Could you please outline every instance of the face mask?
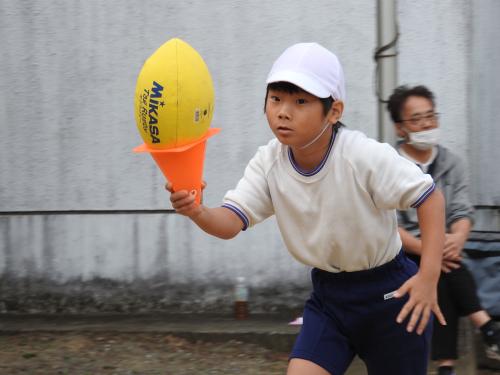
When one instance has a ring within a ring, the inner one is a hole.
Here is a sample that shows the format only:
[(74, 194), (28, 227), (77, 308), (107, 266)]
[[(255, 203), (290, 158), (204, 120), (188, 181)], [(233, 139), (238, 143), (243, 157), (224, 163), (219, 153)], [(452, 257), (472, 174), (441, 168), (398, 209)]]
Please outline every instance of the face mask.
[(429, 130), (417, 132), (407, 132), (408, 138), (407, 144), (411, 145), (417, 149), (422, 150), (428, 150), (435, 146), (439, 143), (439, 128), (435, 128)]

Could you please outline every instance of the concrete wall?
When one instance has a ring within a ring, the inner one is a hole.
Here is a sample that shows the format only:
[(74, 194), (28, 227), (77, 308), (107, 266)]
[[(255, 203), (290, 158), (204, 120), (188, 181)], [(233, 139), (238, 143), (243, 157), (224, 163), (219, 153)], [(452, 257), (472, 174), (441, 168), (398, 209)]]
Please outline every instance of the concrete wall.
[(500, 158), (500, 149), (498, 145), (500, 138), (500, 127), (497, 125), (500, 117), (499, 105), (500, 101), (500, 77), (498, 73), (500, 64), (500, 48), (498, 48), (500, 32), (500, 25), (498, 21), (500, 14), (500, 2), (492, 0), (481, 1), (475, 0), (472, 21), (472, 45), (470, 57), (471, 71), (470, 82), (468, 87), (471, 94), (466, 107), (470, 115), (470, 124), (469, 131), (471, 162), (471, 177), (474, 182), (473, 191), (477, 204), (488, 206), (496, 206), (497, 210), (492, 213), (492, 219), (500, 229), (500, 175), (498, 165)]
[(433, 90), (437, 99), (437, 110), (441, 113), (442, 143), (461, 156), (469, 172), (471, 200), (477, 206), (474, 229), (484, 231), (500, 231), (500, 176), (497, 162), (500, 157), (500, 150), (497, 146), (500, 135), (500, 129), (496, 124), (499, 116), (498, 105), (500, 101), (500, 77), (497, 72), (500, 64), (500, 51), (497, 47), (500, 34), (500, 25), (497, 21), (500, 16), (500, 2), (494, 0), (429, 1), (414, 2), (405, 0), (398, 0), (400, 33), (399, 79), (401, 83), (418, 84), (423, 83)]
[(429, 87), (436, 95), (437, 110), (442, 114), (440, 121), (443, 137), (443, 144), (462, 154), (464, 159), (468, 159), (467, 153), (462, 152), (469, 147), (468, 132), (469, 111), (466, 104), (470, 98), (468, 93), (470, 71), (469, 62), (471, 46), (471, 4), (469, 0), (420, 1), (398, 0), (400, 33), (399, 80), (401, 84), (423, 84)]
[(170, 208), (161, 175), (149, 156), (132, 154), (131, 149), (142, 142), (135, 128), (133, 109), (135, 80), (144, 60), (165, 41), (178, 36), (195, 47), (205, 59), (213, 75), (216, 93), (216, 110), (212, 125), (223, 128), (223, 132), (209, 141), (207, 153), (205, 203), (218, 206), (226, 190), (238, 181), (246, 164), (257, 148), (271, 137), (262, 112), (266, 74), (281, 51), (294, 42), (315, 40), (336, 51), (345, 63), (350, 100), (345, 121), (375, 136), (375, 102), (371, 88), (373, 67), (370, 57), (375, 44), (375, 7), (367, 2), (335, 2), (311, 1), (306, 8), (302, 2), (289, 2), (287, 7), (265, 1), (212, 1), (208, 7), (206, 1), (158, 1), (141, 4), (135, 1), (64, 1), (47, 3), (11, 0), (2, 2), (0, 34), (6, 36), (0, 60), (0, 89), (3, 94), (0, 119), (1, 211), (41, 211), (36, 214), (4, 215), (1, 219), (0, 275), (4, 310), (63, 310), (166, 309), (170, 308), (199, 309), (230, 307), (231, 289), (237, 276), (245, 276), (254, 290), (255, 308), (266, 308), (267, 304), (292, 304), (303, 299), (308, 283), (308, 269), (292, 259), (284, 249), (273, 219), (229, 242), (210, 238), (182, 218), (171, 214), (47, 215), (44, 211), (89, 210), (141, 210)]
[[(290, 44), (300, 41), (317, 41), (338, 53), (346, 71), (348, 100), (344, 119), (347, 125), (376, 137), (376, 109), (373, 55), (376, 41), (376, 1), (290, 1), (285, 4), (265, 1), (148, 1), (68, 1), (0, 0), (0, 33), (3, 42), (0, 63), (0, 212), (0, 311), (103, 311), (174, 310), (179, 311), (230, 310), (232, 285), (237, 276), (245, 276), (251, 286), (254, 312), (301, 305), (308, 292), (308, 269), (292, 259), (284, 248), (273, 218), (227, 242), (208, 237), (181, 216), (143, 211), (169, 209), (168, 198), (163, 189), (163, 178), (149, 156), (132, 154), (131, 149), (142, 142), (134, 124), (133, 107), (135, 80), (144, 60), (168, 39), (179, 36), (199, 51), (212, 72), (216, 93), (216, 109), (212, 125), (224, 130), (208, 142), (204, 176), (208, 183), (204, 198), (209, 206), (218, 205), (226, 191), (236, 183), (257, 147), (271, 138), (262, 110), (266, 75), (276, 57)], [(437, 93), (447, 145), (458, 150), (469, 147), (467, 116), (468, 58), (471, 45), (469, 1), (399, 1), (400, 32), (400, 82), (428, 83)]]

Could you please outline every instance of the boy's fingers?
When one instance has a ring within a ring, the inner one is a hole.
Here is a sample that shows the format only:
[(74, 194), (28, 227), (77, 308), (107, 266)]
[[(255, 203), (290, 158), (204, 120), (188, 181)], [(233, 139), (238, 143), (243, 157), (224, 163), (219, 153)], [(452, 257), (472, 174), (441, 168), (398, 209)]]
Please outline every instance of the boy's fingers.
[[(167, 182), (165, 185), (165, 189), (171, 193), (174, 193), (172, 185), (170, 182)], [(202, 181), (201, 190), (205, 189), (206, 185), (207, 185), (205, 181)], [(194, 189), (193, 191), (195, 191)]]
[(177, 210), (182, 210), (193, 205), (194, 201), (187, 198), (173, 204), (173, 207)]
[(394, 296), (396, 298), (400, 298), (407, 294), (409, 289), (408, 281), (404, 283), (399, 289), (395, 291)]
[(188, 216), (190, 216), (196, 208), (198, 206), (194, 203), (190, 203), (192, 204), (185, 205), (179, 208), (176, 208), (176, 213)]
[(418, 327), (416, 331), (418, 335), (421, 335), (424, 331), (427, 325), (431, 315), (430, 309), (428, 306), (423, 309), (423, 310)]
[(409, 322), (407, 326), (407, 330), (408, 332), (412, 332), (414, 329), (416, 325), (419, 320), (422, 310), (422, 306), (419, 304), (417, 304), (413, 309)]
[(396, 320), (398, 323), (402, 323), (406, 318), (412, 309), (413, 309), (414, 303), (410, 300), (404, 305), (397, 317)]
[(440, 309), (440, 307), (436, 304), (434, 308), (432, 310), (436, 317), (442, 326), (443, 325), (447, 325), (447, 323)]
[(171, 201), (173, 205), (174, 203), (183, 199), (184, 199), (189, 196), (189, 193), (187, 191), (183, 190), (177, 192), (171, 193), (170, 197), (170, 201)]
[(190, 194), (179, 196), (178, 194), (180, 192), (173, 194), (172, 193), (171, 200), (172, 205), (176, 210), (190, 204), (194, 203), (194, 196)]

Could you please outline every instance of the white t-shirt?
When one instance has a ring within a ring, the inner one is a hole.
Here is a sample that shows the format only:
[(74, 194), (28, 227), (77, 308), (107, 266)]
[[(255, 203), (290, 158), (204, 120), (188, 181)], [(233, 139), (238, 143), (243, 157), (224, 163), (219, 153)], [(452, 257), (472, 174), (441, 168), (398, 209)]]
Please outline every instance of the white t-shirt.
[(420, 168), (424, 173), (428, 173), (429, 168), (432, 163), (433, 163), (437, 156), (438, 151), (436, 146), (435, 145), (432, 149), (430, 158), (425, 162), (423, 163), (413, 158), (407, 153), (406, 153), (402, 147), (398, 150), (401, 155), (415, 164), (420, 167)]
[(296, 166), (290, 149), (275, 139), (259, 149), (246, 168), (244, 175), (234, 190), (227, 191), (222, 205), (236, 212), (244, 223), (244, 228), (255, 225), (275, 213), (284, 242), (291, 254), (302, 263), (331, 272), (366, 270), (387, 263), (397, 255), (402, 245), (397, 229), (396, 209), (403, 210), (420, 205), (432, 192), (435, 186), (431, 177), (425, 174), (414, 164), (400, 156), (390, 145), (380, 143), (367, 137), (361, 132), (340, 128), (332, 139), (327, 153), (321, 163), (312, 171), (305, 173)]

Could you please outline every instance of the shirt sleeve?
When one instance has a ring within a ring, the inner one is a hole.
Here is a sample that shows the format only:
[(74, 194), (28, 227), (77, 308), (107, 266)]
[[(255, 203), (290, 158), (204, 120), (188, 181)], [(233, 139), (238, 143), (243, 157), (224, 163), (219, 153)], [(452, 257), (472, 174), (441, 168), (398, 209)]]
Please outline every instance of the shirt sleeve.
[(473, 215), (474, 209), (469, 197), (468, 186), (468, 182), (463, 164), (457, 159), (453, 167), (453, 177), (451, 189), (452, 193), (450, 197), (444, 196), (447, 201), (447, 211), (446, 223), (448, 227), (457, 220), (463, 218), (469, 218), (473, 224)]
[(244, 224), (243, 229), (244, 230), (264, 220), (274, 214), (274, 210), (268, 184), (266, 172), (266, 166), (268, 162), (266, 157), (267, 151), (267, 145), (259, 148), (256, 154), (251, 160), (246, 168), (243, 176), (238, 183), (235, 189), (228, 191), (224, 197), (222, 206), (228, 208), (238, 215)]
[(358, 165), (356, 167), (361, 178), (376, 207), (380, 209), (391, 209), (406, 210), (412, 207), (416, 208), (422, 204), (426, 199), (435, 190), (435, 185), (431, 176), (422, 172), (418, 166), (399, 155), (395, 149), (388, 144), (384, 144), (368, 138), (366, 144), (360, 149), (356, 160)]

